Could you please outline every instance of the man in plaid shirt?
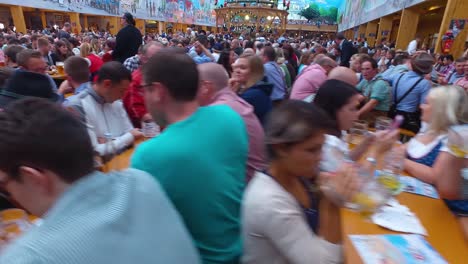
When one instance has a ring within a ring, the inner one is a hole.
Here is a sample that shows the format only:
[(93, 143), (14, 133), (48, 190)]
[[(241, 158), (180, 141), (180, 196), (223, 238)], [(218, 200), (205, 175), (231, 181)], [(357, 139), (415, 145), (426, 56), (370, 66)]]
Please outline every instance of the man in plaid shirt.
[[(125, 93), (123, 100), (124, 107), (127, 112), (130, 119), (134, 127), (139, 128), (141, 127), (141, 121), (146, 120), (152, 119), (146, 108), (144, 99), (143, 95), (142, 80), (142, 74), (141, 67), (138, 67), (132, 74), (132, 80), (129, 87)], [(145, 64), (155, 53), (163, 47), (161, 43), (157, 42), (148, 42), (141, 50), (140, 60), (141, 64)]]
[(126, 68), (132, 73), (140, 67), (141, 63), (140, 59), (140, 55), (142, 51), (143, 46), (139, 46), (141, 47), (138, 50), (138, 54), (135, 55), (126, 59), (123, 64), (125, 68)]

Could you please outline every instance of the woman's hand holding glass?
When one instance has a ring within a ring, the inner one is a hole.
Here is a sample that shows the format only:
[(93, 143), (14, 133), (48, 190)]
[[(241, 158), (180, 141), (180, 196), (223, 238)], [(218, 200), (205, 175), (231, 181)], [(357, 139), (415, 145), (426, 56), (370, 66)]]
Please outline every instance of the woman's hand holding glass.
[(388, 152), (394, 145), (398, 138), (399, 134), (398, 128), (394, 130), (387, 130), (379, 131), (374, 133), (375, 137), (375, 139), (374, 150), (376, 154), (382, 154)]
[(335, 173), (323, 172), (320, 174), (319, 181), (319, 185), (324, 197), (332, 202), (336, 206), (341, 207), (345, 206), (352, 209), (355, 209), (361, 213), (364, 217), (368, 217), (378, 210), (383, 205), (384, 205), (391, 196), (391, 193), (383, 186), (377, 182), (373, 176), (373, 171), (371, 172), (367, 169), (354, 163), (344, 163)]
[(325, 197), (327, 199), (333, 202), (337, 206), (341, 207), (347, 202), (352, 200), (352, 199), (360, 189), (362, 183), (361, 179), (358, 174), (358, 169), (354, 163), (342, 163), (342, 165), (337, 171), (333, 173), (329, 172), (324, 172), (320, 173), (319, 180), (319, 186)]

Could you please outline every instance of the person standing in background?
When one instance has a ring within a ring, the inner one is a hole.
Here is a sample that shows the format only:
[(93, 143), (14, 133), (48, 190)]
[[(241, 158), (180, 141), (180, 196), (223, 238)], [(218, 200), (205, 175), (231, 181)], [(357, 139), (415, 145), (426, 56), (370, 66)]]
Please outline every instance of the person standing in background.
[(60, 39), (64, 38), (68, 40), (71, 36), (70, 34), (71, 28), (71, 24), (68, 22), (66, 22), (61, 30), (59, 30), (57, 37), (59, 39)]
[(116, 45), (112, 55), (114, 60), (122, 63), (128, 58), (137, 54), (139, 48), (142, 43), (142, 35), (140, 31), (135, 27), (135, 21), (133, 17), (130, 13), (126, 12), (121, 18), (121, 23), (123, 27), (118, 33), (116, 37)]
[(340, 66), (350, 67), (349, 66), (349, 62), (352, 55), (356, 53), (355, 51), (352, 43), (345, 39), (345, 37), (342, 33), (338, 33), (336, 37), (335, 41), (338, 45), (340, 50), (341, 50), (340, 61)]
[(409, 55), (413, 55), (417, 50), (417, 47), (420, 42), (421, 42), (421, 38), (420, 36), (416, 36), (415, 39), (410, 42), (407, 48), (407, 51)]

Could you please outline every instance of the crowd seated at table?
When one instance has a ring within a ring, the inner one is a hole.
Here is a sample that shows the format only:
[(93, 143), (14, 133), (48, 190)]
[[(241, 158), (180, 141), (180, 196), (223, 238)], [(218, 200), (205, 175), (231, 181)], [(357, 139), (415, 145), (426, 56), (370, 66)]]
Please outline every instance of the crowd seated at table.
[[(363, 43), (356, 47), (340, 33), (333, 39), (311, 39), (265, 36), (228, 36), (201, 31), (159, 35), (148, 34), (129, 43), (131, 35), (138, 35), (130, 13), (122, 17), (123, 33), (114, 38), (109, 34), (71, 34), (66, 26), (58, 32), (35, 33), (33, 37), (12, 32), (0, 36), (0, 121), (0, 193), (12, 203), (4, 207), (18, 207), (42, 219), (42, 224), (32, 227), (16, 238), (5, 241), (0, 218), (0, 263), (141, 263), (342, 263), (346, 259), (344, 246), (348, 234), (344, 233), (342, 212), (359, 209), (352, 206), (366, 183), (376, 181), (372, 176), (385, 156), (401, 149), (401, 172), (434, 186), (442, 200), (420, 197), (423, 202), (441, 202), (441, 223), (460, 221), (461, 225), (456, 234), (468, 235), (468, 189), (466, 135), (456, 132), (468, 126), (468, 62), (466, 56), (455, 60), (447, 55), (439, 61), (423, 50), (414, 51), (411, 43), (406, 51), (391, 50), (385, 41), (370, 52)], [(130, 153), (129, 168), (112, 168), (112, 163), (122, 152)], [(359, 143), (350, 140), (357, 121), (366, 125)], [(382, 129), (378, 127), (377, 120), (390, 117), (401, 121), (401, 130), (393, 123)], [(146, 123), (162, 128), (162, 132), (148, 136)], [(61, 79), (56, 78), (57, 62), (63, 61), (64, 73)], [(24, 45), (18, 44), (18, 37), (31, 42)], [(212, 54), (220, 49), (224, 60)], [(119, 50), (130, 44), (132, 52)], [(431, 235), (433, 226), (425, 226)], [(104, 173), (102, 165), (109, 165)]]

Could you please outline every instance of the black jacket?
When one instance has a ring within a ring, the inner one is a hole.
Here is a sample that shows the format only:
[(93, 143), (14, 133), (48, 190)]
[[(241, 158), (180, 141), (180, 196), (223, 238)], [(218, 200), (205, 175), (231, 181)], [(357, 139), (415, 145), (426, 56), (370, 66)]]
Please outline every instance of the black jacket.
[(340, 45), (341, 47), (340, 66), (350, 67), (349, 63), (351, 56), (355, 54), (356, 52), (352, 42), (350, 42), (345, 39), (344, 38), (342, 45)]
[(127, 25), (119, 31), (116, 37), (116, 46), (112, 54), (114, 60), (118, 61), (122, 63), (128, 58), (133, 56), (137, 54), (139, 48), (142, 43), (142, 35), (136, 27), (132, 25)]
[(256, 115), (261, 123), (264, 124), (267, 115), (272, 109), (272, 102), (270, 98), (273, 88), (273, 84), (265, 82), (264, 80), (258, 82), (251, 87), (244, 91), (240, 96), (243, 99), (253, 106), (255, 115)]
[(64, 38), (68, 40), (68, 38), (69, 40), (71, 36), (70, 33), (67, 32), (62, 30), (59, 30), (57, 36), (58, 39), (60, 39)]

